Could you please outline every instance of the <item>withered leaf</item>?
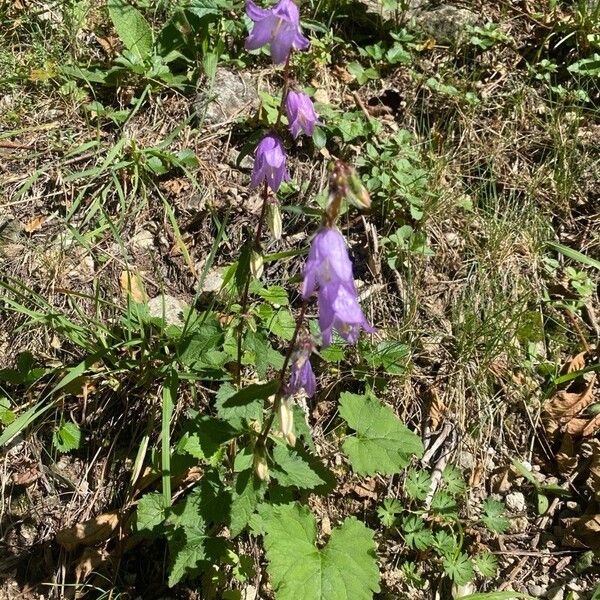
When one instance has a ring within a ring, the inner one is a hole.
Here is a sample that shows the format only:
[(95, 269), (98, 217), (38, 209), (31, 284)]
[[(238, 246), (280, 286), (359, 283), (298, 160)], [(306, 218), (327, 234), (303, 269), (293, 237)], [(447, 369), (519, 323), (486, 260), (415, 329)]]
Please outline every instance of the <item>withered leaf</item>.
[(34, 218), (27, 223), (23, 226), (23, 230), (27, 233), (32, 233), (42, 228), (48, 217), (43, 216), (39, 216)]
[(76, 582), (79, 583), (83, 581), (94, 571), (98, 570), (98, 567), (107, 561), (110, 555), (104, 549), (90, 548), (85, 548), (75, 567)]
[(69, 528), (59, 532), (56, 537), (58, 543), (68, 551), (74, 550), (78, 545), (91, 546), (109, 538), (118, 526), (123, 515), (118, 509), (98, 516)]
[(144, 303), (148, 301), (148, 297), (145, 290), (141, 273), (136, 271), (122, 271), (120, 277), (120, 284), (122, 293), (126, 296), (130, 295), (132, 300), (137, 303)]
[(565, 519), (565, 524), (568, 526), (563, 539), (564, 544), (576, 547), (585, 547), (593, 549), (600, 548), (600, 514), (584, 514), (582, 517), (574, 519)]
[(578, 463), (573, 437), (569, 433), (565, 433), (562, 439), (561, 446), (556, 456), (556, 458), (560, 472), (567, 475), (573, 472)]

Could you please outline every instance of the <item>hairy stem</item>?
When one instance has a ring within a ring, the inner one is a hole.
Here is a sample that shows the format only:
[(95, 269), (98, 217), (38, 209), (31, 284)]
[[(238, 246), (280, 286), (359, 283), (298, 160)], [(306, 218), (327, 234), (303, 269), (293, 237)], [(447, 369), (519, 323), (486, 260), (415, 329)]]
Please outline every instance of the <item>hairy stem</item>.
[(257, 444), (264, 444), (272, 426), (276, 414), (279, 409), (280, 402), (284, 392), (285, 386), (285, 376), (297, 339), (299, 332), (302, 327), (308, 303), (305, 299), (303, 301), (300, 312), (297, 318), (294, 332), (285, 357), (283, 365), (278, 375), (279, 383), (275, 396), (271, 413), (265, 422), (257, 440)]

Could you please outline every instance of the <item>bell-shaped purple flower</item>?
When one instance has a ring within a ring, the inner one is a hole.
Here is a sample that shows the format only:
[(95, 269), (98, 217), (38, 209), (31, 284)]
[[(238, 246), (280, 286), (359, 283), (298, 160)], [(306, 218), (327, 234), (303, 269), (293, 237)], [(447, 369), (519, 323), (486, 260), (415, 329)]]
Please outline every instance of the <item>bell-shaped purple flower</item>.
[(246, 7), (247, 16), (255, 23), (245, 43), (246, 50), (255, 50), (267, 44), (271, 44), (271, 56), (274, 63), (279, 64), (285, 63), (292, 48), (303, 51), (309, 47), (309, 40), (303, 36), (300, 29), (299, 12), (298, 8), (292, 0), (280, 0), (272, 9), (264, 9), (259, 7), (251, 0), (247, 0)]
[(312, 136), (318, 120), (318, 117), (315, 111), (313, 103), (309, 96), (305, 93), (291, 90), (287, 94), (285, 103), (287, 115), (291, 132), (294, 138), (298, 137), (302, 130), (306, 136)]
[(271, 190), (277, 192), (282, 182), (290, 179), (286, 166), (286, 156), (284, 147), (280, 139), (276, 135), (268, 134), (261, 141), (257, 147), (251, 179), (250, 187), (255, 188), (259, 186), (261, 182), (266, 181)]
[(358, 339), (361, 329), (371, 333), (375, 330), (366, 319), (358, 302), (356, 289), (353, 282), (351, 287), (341, 283), (333, 283), (319, 288), (319, 325), (322, 334), (323, 346), (331, 345), (333, 328), (349, 343), (354, 344)]
[(332, 340), (332, 330), (335, 329), (348, 343), (355, 343), (362, 329), (369, 332), (374, 332), (374, 328), (367, 321), (358, 302), (357, 292), (352, 273), (352, 266), (345, 241), (340, 232), (334, 228), (324, 227), (314, 237), (304, 271), (303, 296), (306, 300), (318, 287), (319, 293), (319, 322), (324, 346), (328, 346)]
[(308, 397), (312, 397), (315, 393), (316, 389), (316, 379), (310, 361), (310, 354), (312, 353), (313, 343), (311, 338), (307, 337), (306, 339), (302, 340), (294, 350), (291, 357), (291, 371), (290, 380), (285, 391), (287, 396), (291, 396), (299, 393), (302, 388)]

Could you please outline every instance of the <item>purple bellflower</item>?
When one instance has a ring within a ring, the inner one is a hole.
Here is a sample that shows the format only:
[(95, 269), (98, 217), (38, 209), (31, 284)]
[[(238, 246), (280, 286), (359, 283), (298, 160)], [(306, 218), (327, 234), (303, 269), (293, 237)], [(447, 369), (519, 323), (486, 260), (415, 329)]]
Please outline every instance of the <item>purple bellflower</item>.
[(292, 354), (291, 359), (291, 371), (290, 380), (285, 391), (287, 397), (292, 396), (298, 393), (303, 389), (308, 397), (312, 397), (315, 393), (316, 389), (316, 379), (310, 361), (310, 354), (312, 353), (313, 343), (311, 337), (306, 337), (306, 339), (300, 342)]
[(282, 182), (290, 179), (286, 166), (286, 156), (284, 147), (280, 139), (276, 135), (268, 134), (261, 141), (257, 146), (254, 164), (251, 179), (250, 187), (255, 188), (259, 186), (261, 182), (266, 181), (271, 190), (277, 192)]
[(332, 330), (335, 329), (348, 343), (355, 343), (362, 329), (371, 333), (375, 331), (366, 319), (358, 302), (357, 292), (352, 273), (352, 266), (344, 238), (338, 230), (325, 226), (315, 235), (304, 270), (303, 296), (306, 300), (319, 287), (319, 326), (321, 330), (324, 346), (328, 346), (332, 340)]
[(310, 46), (307, 38), (303, 36), (300, 29), (299, 14), (298, 6), (291, 0), (281, 0), (273, 7), (269, 9), (264, 9), (257, 6), (252, 0), (248, 0), (246, 4), (246, 14), (255, 23), (245, 43), (246, 50), (255, 50), (267, 44), (271, 44), (271, 56), (274, 63), (279, 64), (285, 63), (292, 49), (305, 50)]
[(285, 103), (287, 115), (291, 132), (294, 138), (298, 137), (302, 130), (306, 136), (312, 136), (318, 119), (312, 101), (308, 95), (302, 92), (297, 92), (292, 90), (288, 92)]

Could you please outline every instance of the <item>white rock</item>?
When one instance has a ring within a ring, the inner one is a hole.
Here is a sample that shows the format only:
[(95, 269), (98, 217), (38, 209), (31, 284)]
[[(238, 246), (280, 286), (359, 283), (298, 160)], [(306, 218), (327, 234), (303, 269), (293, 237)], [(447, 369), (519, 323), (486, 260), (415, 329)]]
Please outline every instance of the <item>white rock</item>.
[(509, 510), (514, 513), (521, 513), (525, 512), (526, 508), (526, 501), (523, 493), (519, 492), (510, 492), (506, 497), (506, 505)]
[(186, 305), (173, 296), (167, 295), (159, 295), (149, 301), (148, 306), (150, 316), (162, 318), (167, 325), (175, 325), (180, 326), (184, 324), (183, 316), (182, 312)]

